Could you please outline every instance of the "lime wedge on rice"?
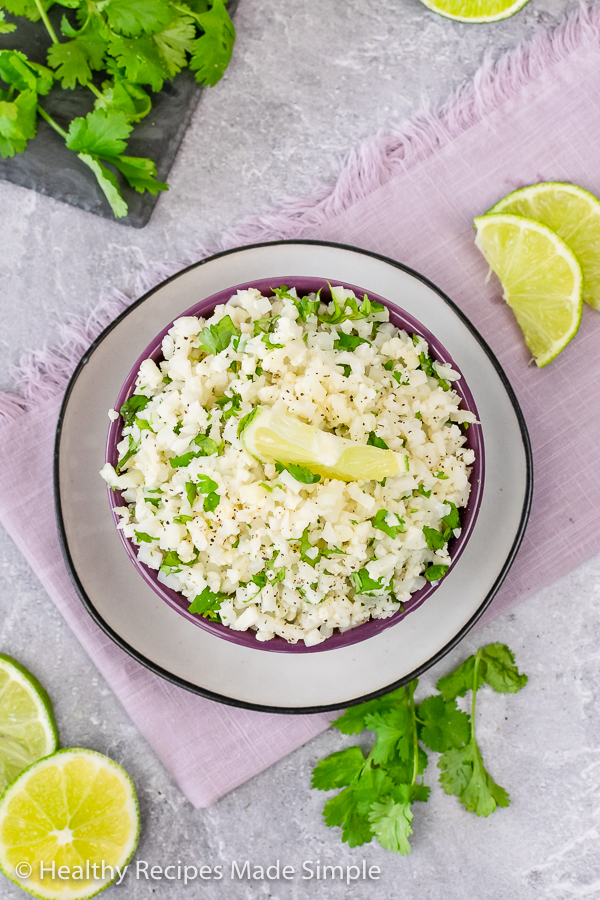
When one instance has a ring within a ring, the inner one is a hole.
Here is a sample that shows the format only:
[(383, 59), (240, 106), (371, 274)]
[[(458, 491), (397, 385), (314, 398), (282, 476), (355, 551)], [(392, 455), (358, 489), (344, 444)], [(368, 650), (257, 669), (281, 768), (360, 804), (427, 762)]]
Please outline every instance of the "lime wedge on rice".
[(11, 657), (0, 653), (0, 793), (15, 779), (20, 772), (42, 757), (54, 752), (58, 746), (58, 734), (51, 702), (46, 692), (36, 678)]
[(425, 6), (434, 12), (451, 19), (471, 23), (488, 23), (504, 19), (513, 15), (525, 6), (528, 0), (422, 0)]
[(384, 478), (406, 473), (408, 469), (408, 455), (353, 442), (304, 423), (292, 416), (264, 407), (257, 407), (242, 424), (240, 436), (245, 449), (255, 458), (263, 463), (295, 464), (307, 468), (311, 473), (331, 478), (347, 481), (374, 479), (380, 481)]
[(118, 878), (135, 851), (139, 834), (139, 810), (133, 783), (121, 766), (102, 754), (84, 748), (62, 750), (35, 763), (22, 773), (7, 789), (0, 800), (0, 867), (6, 876), (35, 897), (68, 900), (85, 900), (101, 891)]
[(574, 253), (580, 264), (584, 275), (583, 298), (593, 308), (600, 309), (600, 201), (590, 193), (572, 184), (555, 182), (547, 182), (520, 189), (510, 194), (496, 204), (487, 214), (521, 215), (541, 223), (556, 232)]
[(491, 269), (498, 275), (504, 290), (504, 298), (511, 307), (524, 334), (526, 343), (540, 367), (545, 366), (563, 349), (576, 333), (581, 319), (583, 278), (581, 268), (574, 254), (556, 233), (538, 222), (519, 216), (500, 214), (490, 214), (475, 219), (474, 224), (477, 232), (476, 245), (484, 255)]

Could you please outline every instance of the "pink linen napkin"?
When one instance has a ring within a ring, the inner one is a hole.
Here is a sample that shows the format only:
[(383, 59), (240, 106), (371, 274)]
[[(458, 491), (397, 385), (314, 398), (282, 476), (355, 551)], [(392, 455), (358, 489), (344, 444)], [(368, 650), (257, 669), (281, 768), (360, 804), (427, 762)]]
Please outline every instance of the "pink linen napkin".
[[(390, 135), (373, 139), (351, 155), (334, 189), (318, 189), (312, 197), (288, 202), (281, 210), (248, 221), (222, 239), (221, 247), (277, 238), (306, 237), (339, 241), (374, 250), (403, 262), (427, 275), (456, 301), (488, 340), (504, 367), (523, 407), (533, 443), (536, 485), (530, 526), (518, 557), (486, 620), (544, 586), (600, 550), (596, 511), (600, 505), (599, 425), (598, 408), (600, 313), (586, 309), (578, 336), (556, 361), (542, 371), (531, 365), (522, 337), (494, 279), (486, 284), (487, 266), (473, 244), (472, 219), (513, 188), (542, 180), (570, 180), (600, 195), (600, 162), (596, 150), (600, 137), (600, 11), (583, 9), (550, 35), (538, 34), (530, 44), (481, 69), (472, 85), (461, 91), (437, 114), (425, 114)], [(154, 676), (118, 649), (97, 627), (80, 604), (62, 562), (54, 522), (51, 465), (55, 422), (67, 374), (101, 325), (97, 317), (56, 355), (39, 353), (22, 377), (23, 396), (0, 394), (0, 519), (110, 686), (194, 806), (204, 807), (327, 727), (331, 716), (281, 716), (234, 709), (194, 696)], [(29, 447), (24, 461), (21, 447)]]

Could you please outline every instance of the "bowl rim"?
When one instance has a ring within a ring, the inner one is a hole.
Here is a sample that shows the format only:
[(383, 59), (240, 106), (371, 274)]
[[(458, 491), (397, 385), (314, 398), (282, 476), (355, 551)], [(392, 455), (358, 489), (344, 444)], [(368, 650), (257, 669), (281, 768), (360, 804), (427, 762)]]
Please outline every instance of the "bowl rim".
[[(533, 495), (533, 454), (526, 422), (515, 392), (501, 364), (491, 348), (475, 326), (450, 297), (431, 280), (409, 266), (382, 254), (346, 243), (305, 238), (292, 238), (253, 243), (223, 250), (183, 267), (152, 287), (134, 301), (110, 322), (91, 343), (74, 369), (65, 391), (59, 412), (54, 445), (53, 468), (54, 503), (60, 548), (67, 571), (80, 601), (96, 624), (111, 641), (142, 666), (173, 685), (210, 700), (230, 706), (275, 714), (296, 715), (336, 711), (380, 697), (418, 677), (438, 663), (459, 644), (488, 609), (507, 576), (523, 541), (531, 510)], [(405, 675), (387, 685), (363, 695), (348, 699), (343, 703), (302, 707), (271, 705), (238, 699), (202, 686), (166, 669), (133, 646), (106, 621), (88, 594), (71, 553), (61, 495), (61, 441), (71, 397), (82, 371), (104, 339), (151, 296), (181, 276), (199, 267), (234, 254), (250, 250), (294, 246), (322, 247), (367, 257), (406, 273), (430, 289), (445, 303), (478, 344), (494, 369), (513, 410), (520, 435), (525, 471), (525, 488), (518, 523), (508, 552), (504, 558), (494, 581), (471, 616), (442, 647)]]
[[(119, 537), (130, 561), (154, 593), (188, 621), (221, 639), (259, 651), (285, 653), (310, 653), (330, 651), (364, 641), (397, 624), (421, 606), (440, 586), (442, 579), (428, 583), (414, 592), (401, 608), (385, 619), (372, 618), (344, 632), (335, 629), (333, 635), (316, 645), (308, 647), (303, 640), (292, 643), (277, 635), (268, 641), (259, 641), (255, 630), (236, 631), (221, 623), (189, 612), (190, 601), (180, 592), (169, 587), (159, 580), (158, 571), (138, 560), (138, 545), (118, 528)], [(361, 286), (346, 283), (340, 286), (353, 291), (358, 298), (366, 294), (373, 300), (381, 303), (389, 310), (390, 320), (395, 327), (420, 336), (428, 343), (430, 355), (436, 360), (449, 364), (461, 377), (453, 386), (461, 400), (461, 408), (473, 413), (477, 420), (467, 431), (465, 446), (474, 450), (475, 458), (470, 477), (471, 489), (466, 507), (461, 509), (461, 534), (450, 540), (451, 563), (444, 580), (450, 576), (467, 544), (475, 526), (482, 500), (485, 478), (485, 451), (483, 434), (475, 401), (461, 370), (439, 339), (419, 321), (396, 303)], [(253, 280), (224, 288), (195, 302), (176, 319), (194, 316), (209, 318), (217, 306), (227, 303), (237, 292), (254, 288), (266, 296), (273, 286), (290, 285), (302, 296), (321, 289), (326, 303), (332, 285), (328, 278), (285, 275)], [(162, 341), (174, 325), (173, 319), (148, 344), (131, 368), (118, 394), (113, 408), (118, 411), (122, 405), (135, 391), (135, 384), (141, 363), (146, 359), (163, 360)], [(104, 460), (114, 467), (118, 459), (117, 444), (122, 438), (123, 423), (121, 417), (109, 423)], [(107, 484), (106, 489), (109, 503), (116, 525), (117, 521), (116, 508), (127, 506), (120, 490), (112, 490)]]

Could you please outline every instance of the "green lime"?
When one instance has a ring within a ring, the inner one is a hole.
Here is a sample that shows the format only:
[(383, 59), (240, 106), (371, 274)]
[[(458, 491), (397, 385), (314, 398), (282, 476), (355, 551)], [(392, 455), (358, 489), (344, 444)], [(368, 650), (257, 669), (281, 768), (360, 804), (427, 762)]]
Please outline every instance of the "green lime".
[(556, 233), (538, 222), (519, 216), (500, 214), (489, 214), (473, 220), (477, 232), (476, 243), (493, 271), (498, 275), (504, 290), (504, 298), (511, 307), (524, 334), (526, 343), (540, 367), (545, 366), (563, 349), (576, 333), (581, 319), (583, 278), (581, 268), (574, 254)]
[(525, 6), (528, 0), (422, 0), (425, 6), (434, 12), (451, 19), (463, 22), (474, 23), (489, 23), (504, 19), (513, 15)]
[(241, 440), (246, 450), (255, 458), (264, 463), (280, 462), (286, 464), (292, 463), (309, 469), (311, 473), (346, 481), (372, 479), (380, 481), (384, 478), (406, 473), (406, 455), (354, 442), (304, 423), (292, 416), (276, 412), (271, 408), (257, 407), (246, 423), (241, 433)]
[(545, 182), (521, 189), (510, 194), (496, 204), (487, 214), (501, 213), (524, 216), (539, 222), (557, 233), (578, 258), (584, 275), (583, 299), (594, 308), (600, 309), (600, 201), (589, 192), (572, 184), (556, 182)]
[(133, 783), (122, 767), (104, 755), (86, 749), (74, 748), (59, 751), (34, 763), (7, 788), (0, 800), (0, 867), (7, 877), (35, 897), (65, 900), (87, 900), (118, 879), (134, 853), (139, 838), (139, 810)]
[(51, 702), (46, 692), (37, 679), (15, 660), (0, 653), (0, 793), (15, 779), (20, 772), (37, 760), (54, 752), (58, 746), (58, 734)]

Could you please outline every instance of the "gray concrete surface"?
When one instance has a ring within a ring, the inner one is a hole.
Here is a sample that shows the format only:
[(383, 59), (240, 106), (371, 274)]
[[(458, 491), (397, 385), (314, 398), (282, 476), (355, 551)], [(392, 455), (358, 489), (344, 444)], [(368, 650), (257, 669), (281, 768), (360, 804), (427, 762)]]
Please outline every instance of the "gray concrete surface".
[[(112, 695), (7, 536), (0, 533), (0, 648), (16, 656), (42, 679), (54, 701), (64, 745), (82, 744), (108, 753), (123, 764), (135, 779), (141, 803), (143, 828), (137, 859), (151, 864), (224, 865), (223, 880), (189, 883), (136, 879), (132, 873), (106, 897), (227, 900), (326, 898), (333, 900), (403, 900), (411, 897), (500, 900), (600, 898), (600, 854), (598, 850), (600, 727), (598, 719), (600, 612), (600, 558), (596, 558), (465, 642), (421, 683), (424, 695), (436, 679), (484, 641), (506, 641), (531, 679), (525, 691), (507, 698), (488, 694), (481, 701), (481, 744), (493, 776), (511, 792), (512, 805), (483, 821), (469, 815), (435, 783), (435, 765), (430, 765), (431, 801), (416, 811), (412, 856), (398, 859), (375, 844), (353, 850), (341, 843), (338, 829), (326, 829), (320, 815), (325, 795), (310, 789), (310, 771), (318, 759), (353, 742), (335, 731), (327, 732), (206, 810), (197, 811), (186, 801)], [(177, 257), (283, 194), (302, 194), (316, 178), (334, 180), (341, 156), (361, 139), (415, 111), (424, 96), (435, 102), (476, 71), (485, 53), (500, 54), (542, 26), (556, 22), (574, 2), (534, 0), (516, 17), (491, 26), (463, 26), (432, 15), (416, 0), (346, 0), (338, 3), (242, 0), (237, 18), (238, 40), (234, 60), (225, 79), (203, 98), (170, 177), (171, 188), (144, 231), (130, 230), (5, 183), (0, 183), (0, 298), (1, 334), (0, 387), (11, 386), (9, 366), (23, 351), (54, 339), (57, 319), (88, 309), (113, 288), (129, 291), (147, 266)], [(302, 862), (350, 865), (363, 861), (381, 868), (380, 880), (346, 883), (301, 879)], [(277, 860), (296, 869), (294, 880), (237, 882), (229, 878), (232, 861), (269, 866)], [(2, 879), (0, 897), (10, 900), (24, 894)]]

